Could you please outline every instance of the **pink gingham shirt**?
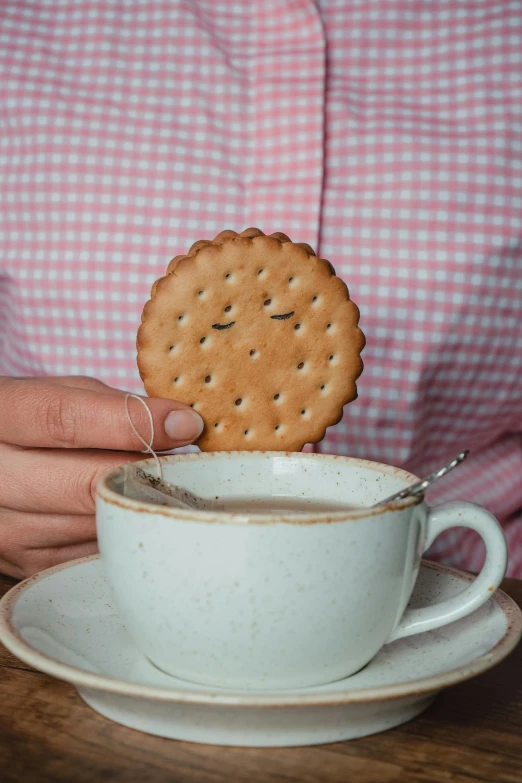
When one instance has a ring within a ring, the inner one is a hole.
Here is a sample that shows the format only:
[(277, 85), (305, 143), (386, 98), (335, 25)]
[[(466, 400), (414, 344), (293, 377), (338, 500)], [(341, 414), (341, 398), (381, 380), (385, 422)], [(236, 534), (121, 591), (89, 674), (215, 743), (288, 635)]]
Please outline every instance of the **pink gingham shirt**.
[[(12, 375), (89, 374), (116, 386), (142, 391), (135, 363), (135, 336), (143, 303), (171, 257), (226, 228), (241, 229), (253, 225), (307, 242), (335, 264), (360, 308), (367, 344), (358, 400), (347, 406), (343, 422), (329, 431), (319, 450), (391, 462), (423, 475), (466, 446), (473, 450), (469, 460), (432, 493), (432, 500), (471, 499), (489, 508), (502, 522), (510, 543), (510, 573), (522, 576), (522, 3), (501, 0), (212, 0), (3, 0), (0, 6), (0, 373)], [(480, 568), (483, 548), (471, 532), (459, 529), (436, 541), (431, 555), (462, 567)]]

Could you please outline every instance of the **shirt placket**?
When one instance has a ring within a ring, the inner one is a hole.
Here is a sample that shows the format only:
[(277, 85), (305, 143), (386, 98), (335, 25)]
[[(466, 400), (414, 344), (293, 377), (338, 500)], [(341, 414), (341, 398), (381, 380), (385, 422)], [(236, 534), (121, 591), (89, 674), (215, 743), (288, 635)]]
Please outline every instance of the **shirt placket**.
[(317, 249), (319, 240), (323, 181), (325, 79), (325, 38), (322, 22), (315, 2), (298, 0), (256, 0), (250, 78), (250, 163), (246, 177), (246, 216), (248, 225), (256, 225), (267, 233), (283, 231), (295, 241), (305, 241)]

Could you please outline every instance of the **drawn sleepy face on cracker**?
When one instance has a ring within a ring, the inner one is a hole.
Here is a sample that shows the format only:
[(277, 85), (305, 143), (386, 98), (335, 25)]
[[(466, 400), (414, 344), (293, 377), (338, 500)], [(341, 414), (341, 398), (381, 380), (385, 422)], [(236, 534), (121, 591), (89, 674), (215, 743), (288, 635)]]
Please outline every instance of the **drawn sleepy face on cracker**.
[[(235, 324), (235, 321), (230, 321), (229, 323), (223, 324), (219, 324), (217, 323), (212, 325), (212, 329), (221, 330), (227, 329), (231, 327)], [(294, 311), (283, 314), (269, 316), (274, 320), (285, 320), (290, 317), (294, 315)], [(264, 304), (267, 306), (271, 303), (267, 299)], [(229, 307), (231, 308), (231, 305), (224, 309), (227, 311)]]
[(176, 399), (194, 407), (206, 424), (198, 444), (202, 450), (277, 450), (300, 451), (305, 444), (320, 441), (327, 427), (340, 421), (344, 405), (357, 397), (356, 381), (362, 371), (361, 353), (365, 339), (358, 325), (359, 312), (330, 263), (316, 257), (310, 246), (292, 243), (283, 233), (267, 236), (255, 228), (239, 234), (224, 231), (211, 242), (197, 242), (186, 255), (172, 259), (166, 276), (155, 282), (150, 300), (145, 306), (138, 335), (138, 366), (148, 395)]

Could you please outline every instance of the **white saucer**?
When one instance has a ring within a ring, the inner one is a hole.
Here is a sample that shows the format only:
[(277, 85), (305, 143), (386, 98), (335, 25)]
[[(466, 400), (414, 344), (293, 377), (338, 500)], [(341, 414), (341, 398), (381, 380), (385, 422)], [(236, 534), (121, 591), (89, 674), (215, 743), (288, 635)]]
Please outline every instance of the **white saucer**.
[[(149, 733), (182, 740), (224, 745), (251, 746), (293, 746), (333, 742), (355, 738), (389, 729), (414, 717), (428, 707), (440, 689), (477, 675), (495, 665), (515, 647), (522, 633), (522, 615), (517, 605), (500, 590), (479, 611), (447, 627), (387, 645), (364, 670), (347, 679), (324, 686), (292, 691), (266, 692), (236, 692), (200, 686), (170, 677), (155, 668), (135, 647), (117, 616), (98, 556), (50, 569), (14, 587), (0, 603), (0, 641), (25, 663), (75, 685), (81, 697), (97, 712), (119, 723)], [(471, 578), (461, 572), (426, 562), (422, 565), (411, 605), (428, 605), (459, 592)]]

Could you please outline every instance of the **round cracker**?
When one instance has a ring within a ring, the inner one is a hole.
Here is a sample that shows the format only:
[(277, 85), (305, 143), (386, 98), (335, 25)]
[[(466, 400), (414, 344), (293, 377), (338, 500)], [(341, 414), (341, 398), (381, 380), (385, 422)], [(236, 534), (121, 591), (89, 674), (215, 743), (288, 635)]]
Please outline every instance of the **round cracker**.
[(273, 450), (300, 451), (304, 445), (323, 439), (326, 428), (341, 420), (344, 405), (357, 397), (356, 380), (364, 369), (360, 356), (365, 339), (358, 325), (359, 311), (329, 262), (317, 257), (308, 245), (291, 242), (283, 233), (267, 236), (257, 229), (248, 229), (240, 234), (225, 230), (212, 241), (195, 242), (187, 255), (174, 258), (169, 264), (168, 274), (155, 282), (150, 299), (145, 305), (137, 340), (139, 371), (149, 396), (179, 400), (195, 408), (206, 424), (198, 443), (202, 450)]

